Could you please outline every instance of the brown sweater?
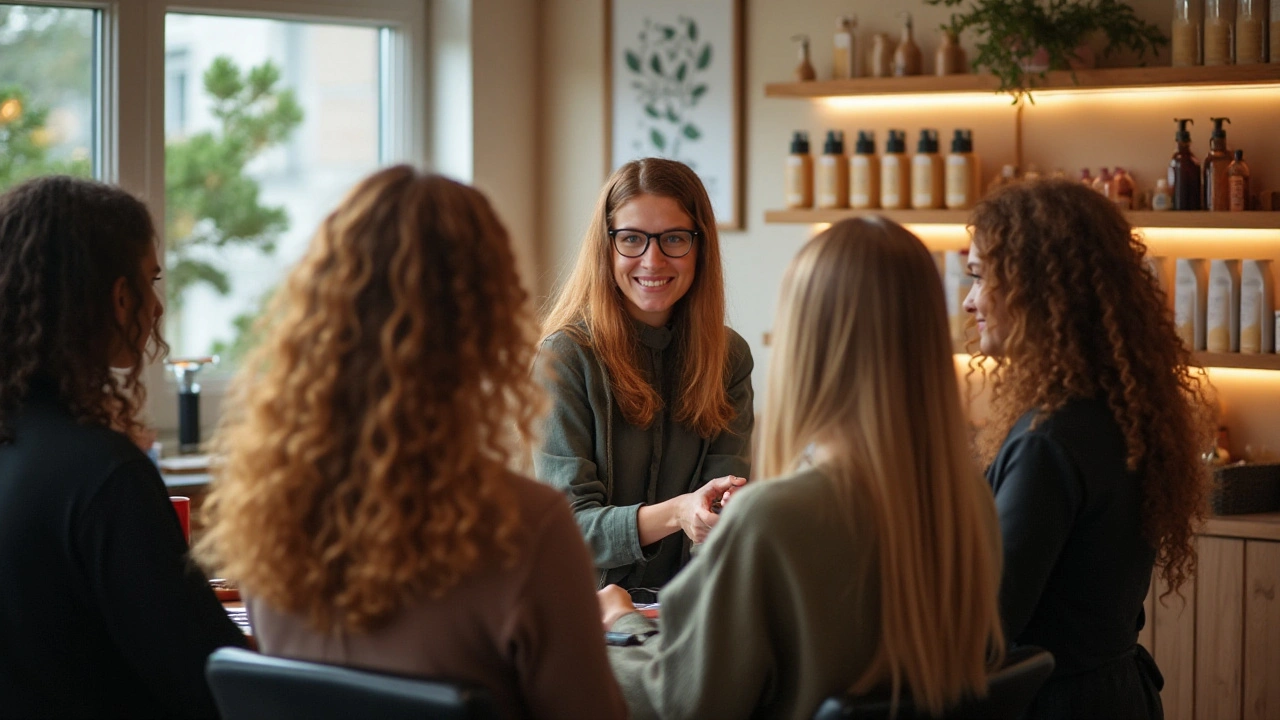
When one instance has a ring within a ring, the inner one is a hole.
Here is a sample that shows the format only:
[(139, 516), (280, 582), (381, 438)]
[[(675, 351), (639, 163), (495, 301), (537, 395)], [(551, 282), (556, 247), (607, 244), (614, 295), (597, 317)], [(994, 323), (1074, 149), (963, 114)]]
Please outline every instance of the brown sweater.
[(380, 671), (463, 680), (486, 686), (507, 718), (623, 718), (628, 714), (607, 662), (590, 558), (562, 493), (524, 478), (512, 476), (509, 491), (516, 496), (525, 525), (515, 544), (525, 553), (509, 568), (494, 559), (481, 560), (480, 568), (440, 600), (419, 599), (370, 634), (339, 633), (327, 636), (316, 632), (300, 617), (278, 613), (260, 602), (249, 601), (251, 620), (263, 653), (361, 667)]

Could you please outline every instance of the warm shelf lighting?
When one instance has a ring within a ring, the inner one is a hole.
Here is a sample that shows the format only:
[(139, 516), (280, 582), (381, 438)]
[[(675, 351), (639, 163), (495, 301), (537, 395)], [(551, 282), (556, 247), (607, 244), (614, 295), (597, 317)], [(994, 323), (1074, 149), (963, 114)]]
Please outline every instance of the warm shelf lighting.
[(1280, 84), (1272, 82), (1245, 85), (1217, 86), (1141, 86), (1121, 88), (1059, 88), (1040, 90), (1032, 89), (1038, 105), (1041, 97), (1057, 101), (1064, 101), (1083, 96), (1093, 97), (1109, 95), (1131, 99), (1135, 96), (1144, 100), (1159, 101), (1185, 101), (1195, 103), (1201, 102), (1201, 95), (1212, 94), (1215, 100), (1245, 100), (1264, 99), (1257, 96), (1258, 91), (1280, 92)]
[(1012, 99), (1008, 95), (989, 92), (963, 92), (957, 93), (839, 96), (819, 98), (820, 103), (828, 109), (839, 111), (844, 110), (861, 110), (884, 109), (897, 110), (953, 108), (961, 108), (966, 109), (1007, 107), (1013, 110)]

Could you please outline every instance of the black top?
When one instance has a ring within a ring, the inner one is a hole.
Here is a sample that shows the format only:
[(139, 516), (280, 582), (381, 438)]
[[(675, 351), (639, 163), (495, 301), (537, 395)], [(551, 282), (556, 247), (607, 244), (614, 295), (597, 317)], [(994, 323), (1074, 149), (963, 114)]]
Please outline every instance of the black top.
[(1131, 654), (1145, 620), (1143, 609), (1156, 554), (1142, 535), (1142, 492), (1140, 478), (1126, 469), (1126, 444), (1122, 433), (1104, 400), (1075, 400), (1031, 426), (1038, 413), (1028, 412), (1014, 425), (986, 475), (994, 490), (1004, 545), (1004, 567), (1001, 591), (1001, 611), (1008, 639), (1015, 644), (1038, 645), (1055, 655), (1055, 676), (1072, 675), (1101, 667)]
[(188, 561), (185, 541), (157, 468), (123, 435), (108, 429), (77, 424), (49, 388), (35, 389), (12, 421), (16, 441), (0, 447), (0, 717), (208, 717), (217, 715), (203, 676), (204, 661), (215, 648), (227, 645), (246, 646), (246, 639), (227, 616), (199, 570)]

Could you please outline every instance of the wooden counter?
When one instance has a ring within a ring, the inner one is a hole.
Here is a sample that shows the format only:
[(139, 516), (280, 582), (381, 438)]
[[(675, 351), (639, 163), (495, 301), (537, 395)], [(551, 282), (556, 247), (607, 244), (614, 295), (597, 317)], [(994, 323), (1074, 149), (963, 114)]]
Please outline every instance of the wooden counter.
[(1250, 540), (1261, 540), (1280, 541), (1280, 512), (1273, 513), (1219, 516), (1209, 517), (1199, 535)]

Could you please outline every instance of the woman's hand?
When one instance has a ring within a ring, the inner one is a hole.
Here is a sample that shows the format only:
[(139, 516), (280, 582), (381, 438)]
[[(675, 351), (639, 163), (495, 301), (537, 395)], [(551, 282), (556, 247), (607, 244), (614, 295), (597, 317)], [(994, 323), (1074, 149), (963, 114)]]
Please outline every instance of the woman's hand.
[(628, 592), (624, 589), (617, 585), (609, 585), (598, 591), (597, 595), (601, 610), (604, 630), (608, 631), (619, 618), (627, 614), (637, 611), (635, 606)]
[(711, 480), (700, 489), (673, 499), (678, 501), (676, 518), (682, 530), (696, 543), (704, 542), (712, 527), (718, 522), (720, 508), (735, 488), (740, 488), (747, 482), (745, 478), (734, 476), (727, 476)]

